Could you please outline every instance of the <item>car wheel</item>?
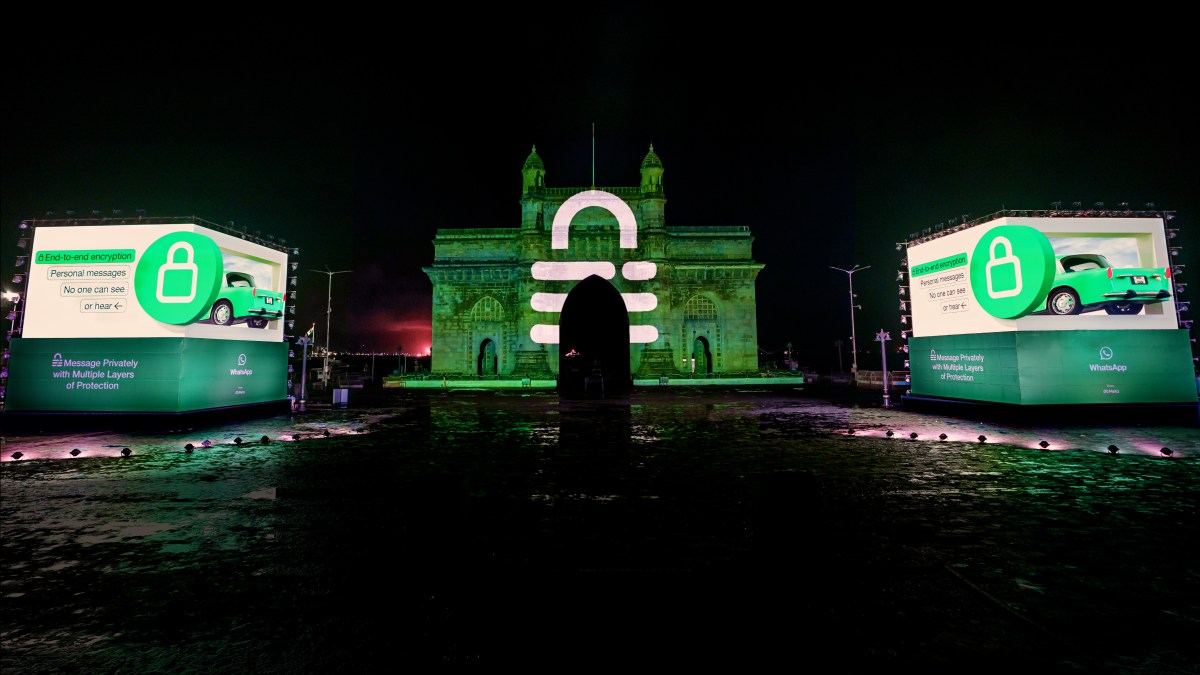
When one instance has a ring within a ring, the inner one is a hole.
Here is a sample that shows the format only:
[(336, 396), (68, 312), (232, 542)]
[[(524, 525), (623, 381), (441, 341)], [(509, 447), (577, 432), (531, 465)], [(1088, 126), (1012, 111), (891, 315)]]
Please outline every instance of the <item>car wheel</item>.
[(1073, 289), (1066, 287), (1062, 287), (1052, 291), (1048, 297), (1047, 304), (1047, 310), (1053, 314), (1058, 315), (1076, 315), (1081, 312), (1081, 308), (1078, 294)]
[(266, 318), (252, 318), (248, 320), (249, 326), (253, 328), (262, 329), (266, 328), (268, 321)]
[(230, 325), (233, 320), (233, 313), (231, 304), (227, 301), (222, 300), (213, 305), (210, 316), (212, 323), (219, 325)]
[(1142, 303), (1122, 303), (1120, 304), (1110, 304), (1105, 306), (1105, 311), (1110, 315), (1132, 315), (1137, 314), (1141, 311)]

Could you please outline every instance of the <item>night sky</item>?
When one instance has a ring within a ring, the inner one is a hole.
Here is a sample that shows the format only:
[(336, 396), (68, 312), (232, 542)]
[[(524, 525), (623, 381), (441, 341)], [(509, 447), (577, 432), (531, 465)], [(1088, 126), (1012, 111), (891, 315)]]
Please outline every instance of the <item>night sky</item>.
[(827, 372), (838, 367), (837, 339), (845, 341), (844, 366), (850, 368), (848, 276), (829, 267), (870, 266), (855, 275), (860, 368), (879, 369), (876, 331), (899, 335), (896, 243), (927, 226), (1012, 208), (1131, 203), (1176, 211), (1186, 274), (1200, 274), (1195, 122), (1182, 99), (1192, 66), (1144, 50), (1040, 50), (992, 46), (914, 51), (869, 48), (842, 55), (742, 33), (742, 42), (667, 39), (652, 19), (631, 23), (609, 18), (576, 23), (565, 37), (551, 21), (482, 37), (446, 32), (422, 49), (375, 31), (334, 35), (308, 31), (190, 33), (99, 43), (63, 40), (52, 48), (35, 31), (5, 43), (6, 78), (0, 262), (6, 291), (11, 285), (16, 227), (22, 219), (92, 214), (192, 216), (272, 234), (301, 249), (297, 328), (316, 322), (323, 343), (328, 275), (307, 270), (353, 270), (333, 277), (332, 349), (422, 352), (430, 345), (431, 284), (420, 268), (431, 263), (436, 228), (519, 226), (521, 165), (535, 144), (550, 187), (588, 187), (602, 187), (638, 185), (640, 163), (652, 142), (665, 167), (666, 225), (747, 225), (756, 239), (759, 349), (776, 353), (791, 341), (801, 364)]

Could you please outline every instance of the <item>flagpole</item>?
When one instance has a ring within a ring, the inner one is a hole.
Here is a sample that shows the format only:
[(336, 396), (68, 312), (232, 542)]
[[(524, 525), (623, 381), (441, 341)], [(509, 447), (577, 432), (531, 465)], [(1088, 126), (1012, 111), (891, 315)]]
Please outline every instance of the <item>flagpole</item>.
[(594, 190), (596, 186), (595, 179), (595, 124), (593, 121), (592, 126), (592, 187)]

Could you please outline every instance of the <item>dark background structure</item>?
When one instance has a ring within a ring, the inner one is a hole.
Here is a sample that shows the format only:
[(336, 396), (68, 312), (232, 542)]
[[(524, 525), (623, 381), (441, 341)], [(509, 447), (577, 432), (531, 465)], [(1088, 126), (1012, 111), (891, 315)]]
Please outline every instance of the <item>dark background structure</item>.
[[(429, 345), (431, 284), (420, 268), (430, 262), (436, 228), (513, 227), (519, 223), (520, 167), (535, 144), (552, 187), (637, 185), (639, 165), (651, 143), (664, 163), (667, 225), (747, 225), (757, 240), (759, 350), (778, 355), (791, 342), (801, 365), (828, 372), (850, 363), (848, 276), (829, 267), (870, 266), (854, 275), (860, 368), (880, 368), (876, 331), (899, 332), (896, 243), (925, 228), (1010, 208), (1049, 209), (1053, 203), (1175, 210), (1186, 274), (1200, 274), (1195, 126), (1180, 98), (1192, 76), (1190, 65), (1151, 49), (901, 49), (878, 47), (830, 54), (769, 26), (728, 26), (720, 38), (674, 28), (654, 15), (525, 21), (521, 32), (445, 31), (429, 44), (409, 41), (418, 23), (399, 33), (365, 25), (352, 33), (323, 30), (194, 29), (122, 40), (52, 39), (30, 30), (5, 40), (6, 83), (0, 255), (5, 291), (11, 278), (15, 229), (22, 219), (100, 215), (194, 216), (281, 237), (300, 249), (301, 270), (354, 270), (333, 278), (331, 347), (336, 350), (422, 353)], [(328, 275), (301, 271), (297, 327), (316, 323), (323, 344)]]

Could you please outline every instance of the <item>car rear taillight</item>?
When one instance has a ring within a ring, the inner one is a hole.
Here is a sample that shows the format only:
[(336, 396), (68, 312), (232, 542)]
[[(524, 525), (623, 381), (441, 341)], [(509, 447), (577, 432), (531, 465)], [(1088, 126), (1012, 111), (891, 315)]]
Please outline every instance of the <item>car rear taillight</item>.
[(252, 288), (252, 297), (257, 297), (257, 288), (256, 286), (253, 290)]
[(1113, 277), (1113, 270), (1111, 267), (1107, 269), (1107, 278), (1111, 280)]
[(1171, 278), (1171, 268), (1164, 268), (1164, 276), (1167, 280)]
[(282, 297), (282, 301), (285, 302), (287, 301), (287, 294), (288, 293), (284, 292)]

